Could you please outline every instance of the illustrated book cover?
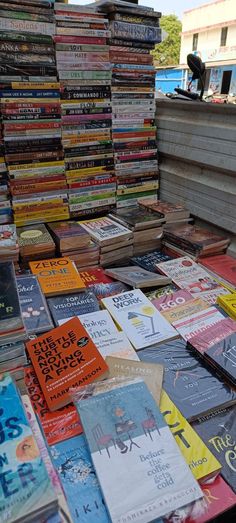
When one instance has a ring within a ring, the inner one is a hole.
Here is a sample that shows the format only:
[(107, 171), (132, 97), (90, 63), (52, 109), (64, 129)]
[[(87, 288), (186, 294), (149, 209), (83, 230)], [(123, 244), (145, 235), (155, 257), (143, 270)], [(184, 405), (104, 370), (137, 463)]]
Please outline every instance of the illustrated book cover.
[(53, 328), (53, 325), (46, 301), (43, 295), (39, 284), (36, 276), (32, 275), (24, 275), (20, 276), (17, 276), (17, 285), (19, 297), (23, 320), (28, 334), (44, 332)]
[(54, 329), (44, 335), (30, 341), (26, 345), (35, 371), (48, 406), (49, 410), (53, 411), (66, 405), (71, 402), (69, 391), (70, 388), (77, 387), (92, 382), (105, 374), (108, 368), (103, 358), (81, 323), (78, 318), (73, 318), (61, 326)]

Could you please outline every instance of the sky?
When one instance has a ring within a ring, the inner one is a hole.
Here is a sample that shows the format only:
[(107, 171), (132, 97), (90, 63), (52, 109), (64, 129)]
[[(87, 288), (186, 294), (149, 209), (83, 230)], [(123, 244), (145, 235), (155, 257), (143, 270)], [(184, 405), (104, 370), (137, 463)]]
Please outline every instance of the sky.
[[(144, 5), (155, 8), (155, 10), (162, 12), (164, 14), (170, 14), (174, 13), (181, 19), (183, 11), (196, 7), (206, 3), (210, 2), (210, 0), (139, 0), (139, 5)], [(69, 3), (84, 5), (92, 2), (94, 0), (69, 0)]]

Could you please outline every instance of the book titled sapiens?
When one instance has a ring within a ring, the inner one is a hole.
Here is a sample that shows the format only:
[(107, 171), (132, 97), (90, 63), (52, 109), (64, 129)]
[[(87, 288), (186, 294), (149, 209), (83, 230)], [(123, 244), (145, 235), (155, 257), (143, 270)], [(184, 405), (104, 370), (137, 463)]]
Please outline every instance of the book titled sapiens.
[(147, 523), (201, 498), (203, 494), (197, 482), (194, 478), (158, 408), (152, 395), (143, 381), (137, 381), (127, 384), (119, 385), (79, 401), (75, 400), (89, 447), (96, 472), (111, 519), (113, 523), (128, 523), (132, 521), (139, 523)]

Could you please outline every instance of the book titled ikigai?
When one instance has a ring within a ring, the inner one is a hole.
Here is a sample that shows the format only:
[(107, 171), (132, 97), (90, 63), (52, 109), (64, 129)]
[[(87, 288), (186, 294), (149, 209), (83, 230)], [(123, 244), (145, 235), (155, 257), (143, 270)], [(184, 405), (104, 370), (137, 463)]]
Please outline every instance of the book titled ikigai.
[(236, 406), (232, 408), (222, 410), (201, 418), (193, 424), (193, 427), (200, 436), (211, 451), (220, 462), (222, 466), (221, 474), (226, 482), (227, 482), (236, 494), (236, 478), (235, 455), (235, 447), (236, 443), (235, 439), (236, 431)]
[(35, 261), (29, 263), (31, 272), (35, 275), (37, 275), (43, 293), (48, 297), (60, 294), (67, 294), (84, 290), (85, 286), (73, 262), (69, 258), (66, 257), (62, 258), (58, 258), (46, 260)]
[(108, 368), (103, 358), (81, 323), (78, 318), (73, 318), (63, 325), (54, 329), (46, 334), (28, 342), (26, 345), (35, 371), (47, 403), (49, 410), (53, 411), (65, 405), (69, 404), (71, 400), (69, 392), (70, 388), (78, 387), (92, 382), (105, 374)]
[(30, 426), (21, 400), (18, 392), (9, 374), (3, 374), (0, 378), (0, 400), (1, 422), (2, 429), (1, 434), (0, 450), (2, 459), (1, 460), (2, 487), (0, 491), (0, 522), (15, 523), (26, 521), (41, 521), (54, 514), (57, 510), (58, 503), (44, 463), (41, 458), (39, 449)]
[(98, 311), (99, 309), (99, 304), (97, 299), (93, 292), (88, 290), (77, 294), (66, 295), (48, 298), (47, 302), (56, 326), (58, 326), (64, 323), (75, 316), (79, 316), (82, 314)]
[(32, 275), (22, 275), (17, 277), (17, 284), (19, 297), (23, 320), (28, 334), (44, 332), (53, 328), (53, 324), (50, 315), (47, 305), (36, 276)]
[(138, 356), (124, 332), (118, 330), (110, 315), (106, 310), (80, 315), (79, 318), (81, 322), (96, 346), (104, 358), (109, 355), (113, 355), (122, 358), (126, 358), (132, 360), (139, 360)]
[(191, 293), (195, 297), (200, 297), (209, 303), (209, 305), (216, 303), (218, 295), (227, 294), (228, 290), (220, 286), (218, 282), (213, 279), (208, 273), (189, 257), (185, 256), (176, 259), (170, 260), (166, 262), (157, 264), (157, 269), (163, 274), (168, 275), (179, 288), (184, 289)]
[(104, 245), (114, 244), (119, 241), (122, 242), (131, 239), (133, 236), (132, 232), (128, 229), (120, 224), (106, 217), (98, 218), (97, 219), (84, 221), (80, 222), (80, 224), (89, 234), (94, 241), (98, 242), (100, 246), (106, 246)]
[(136, 350), (139, 350), (152, 345), (157, 344), (169, 339), (172, 339), (178, 336), (176, 331), (159, 312), (146, 297), (140, 289), (132, 291), (103, 299), (102, 302), (121, 329), (125, 332), (127, 336)]
[(166, 424), (147, 385), (142, 381), (133, 382), (121, 385), (117, 384), (103, 391), (99, 390), (85, 400), (74, 401), (79, 412), (95, 469), (112, 522), (116, 523), (132, 521), (139, 523), (147, 523), (190, 503), (202, 497), (201, 489), (189, 469), (170, 430)]

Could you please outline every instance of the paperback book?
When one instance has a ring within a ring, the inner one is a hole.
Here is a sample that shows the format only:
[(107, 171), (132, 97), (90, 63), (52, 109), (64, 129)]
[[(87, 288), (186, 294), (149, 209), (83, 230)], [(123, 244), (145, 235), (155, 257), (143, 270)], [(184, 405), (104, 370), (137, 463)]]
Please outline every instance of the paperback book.
[(80, 387), (86, 383), (90, 383), (97, 379), (106, 373), (108, 369), (107, 365), (78, 318), (73, 318), (61, 326), (56, 328), (42, 336), (30, 341), (26, 344), (32, 363), (40, 385), (50, 411), (54, 411), (70, 403), (70, 396), (69, 389), (73, 387)]
[(1, 305), (0, 310), (0, 345), (25, 339), (26, 333), (21, 313), (20, 305), (14, 266), (12, 262), (0, 263), (0, 301)]
[(53, 328), (53, 325), (46, 301), (43, 295), (39, 284), (36, 276), (30, 275), (23, 275), (17, 277), (17, 285), (22, 315), (24, 323), (26, 329), (28, 334), (44, 332)]
[(99, 310), (99, 304), (97, 299), (94, 293), (88, 290), (89, 291), (82, 292), (78, 294), (73, 294), (66, 296), (66, 295), (48, 298), (47, 302), (54, 321), (55, 325), (58, 326), (64, 323), (70, 319), (76, 316), (80, 316), (82, 314), (95, 312)]
[[(143, 381), (137, 381), (121, 385), (117, 384), (109, 387), (105, 385), (87, 399), (75, 400), (82, 422), (92, 459), (111, 519), (115, 523), (135, 518), (137, 522), (146, 523), (150, 522), (150, 511), (152, 520), (162, 516), (202, 497), (202, 492), (184, 460), (176, 443), (158, 408), (154, 399)], [(109, 438), (100, 438), (100, 434), (109, 434)], [(135, 488), (130, 487), (135, 484)]]
[(33, 262), (29, 263), (31, 272), (38, 277), (38, 278), (42, 291), (46, 297), (54, 296), (60, 294), (66, 294), (84, 290), (85, 287), (73, 262), (69, 258), (63, 257), (65, 258), (58, 258)]
[(158, 286), (162, 286), (166, 285), (171, 282), (170, 278), (163, 276), (159, 274), (148, 271), (137, 266), (133, 266), (129, 267), (122, 267), (112, 268), (106, 269), (105, 273), (109, 276), (113, 278), (121, 281), (125, 283), (134, 288), (145, 288)]
[(175, 330), (163, 317), (141, 291), (139, 289), (103, 299), (102, 303), (109, 312), (119, 326), (127, 335), (127, 336), (136, 350), (139, 350), (152, 345), (161, 343), (166, 340), (172, 339), (178, 336)]
[(80, 222), (80, 225), (89, 233), (93, 240), (99, 243), (100, 246), (103, 246), (117, 243), (117, 241), (125, 241), (133, 237), (132, 232), (128, 229), (114, 221), (109, 218), (103, 217), (105, 218), (98, 218), (93, 220), (89, 220)]
[(169, 256), (165, 254), (161, 251), (157, 250), (144, 255), (138, 256), (133, 257), (131, 261), (134, 265), (138, 265), (142, 268), (149, 271), (154, 272), (158, 271), (158, 269), (157, 265), (160, 263), (168, 261), (172, 258)]

